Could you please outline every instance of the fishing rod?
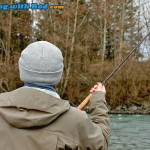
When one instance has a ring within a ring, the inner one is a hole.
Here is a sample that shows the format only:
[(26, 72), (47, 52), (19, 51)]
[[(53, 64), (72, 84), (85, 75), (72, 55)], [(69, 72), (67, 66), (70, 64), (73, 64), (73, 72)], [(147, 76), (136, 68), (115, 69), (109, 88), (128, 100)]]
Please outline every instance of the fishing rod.
[[(129, 58), (137, 49), (143, 42), (148, 36), (150, 33), (150, 32), (140, 41), (139, 45), (138, 43), (136, 47), (135, 45), (135, 47), (123, 60), (119, 65), (114, 68), (114, 69), (110, 74), (102, 83), (102, 85), (106, 85), (111, 77), (121, 68), (124, 63), (125, 65), (125, 63)], [(90, 100), (92, 96), (92, 94), (89, 94), (85, 99), (78, 107), (78, 108), (82, 110), (87, 104)]]

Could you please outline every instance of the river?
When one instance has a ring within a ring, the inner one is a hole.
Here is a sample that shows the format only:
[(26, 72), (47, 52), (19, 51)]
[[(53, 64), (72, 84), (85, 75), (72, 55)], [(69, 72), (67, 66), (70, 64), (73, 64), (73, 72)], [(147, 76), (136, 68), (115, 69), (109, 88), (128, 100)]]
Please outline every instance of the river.
[(150, 115), (124, 115), (118, 114), (120, 115), (110, 115), (111, 124), (110, 122), (111, 128), (111, 134), (109, 144), (109, 150), (150, 150)]

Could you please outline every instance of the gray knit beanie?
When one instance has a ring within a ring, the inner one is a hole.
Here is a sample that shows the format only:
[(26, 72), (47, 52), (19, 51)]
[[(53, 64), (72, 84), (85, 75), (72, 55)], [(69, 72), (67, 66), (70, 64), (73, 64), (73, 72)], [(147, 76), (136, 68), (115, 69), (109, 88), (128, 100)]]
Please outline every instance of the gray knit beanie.
[(58, 83), (59, 83), (60, 80), (62, 75), (64, 65), (63, 64), (63, 59), (62, 54), (59, 48), (58, 48), (54, 45), (46, 41), (37, 41), (39, 42), (35, 42), (29, 45), (22, 51), (21, 56), (19, 60), (19, 64), (20, 78), (23, 82), (28, 83), (36, 83), (48, 85), (54, 85)]

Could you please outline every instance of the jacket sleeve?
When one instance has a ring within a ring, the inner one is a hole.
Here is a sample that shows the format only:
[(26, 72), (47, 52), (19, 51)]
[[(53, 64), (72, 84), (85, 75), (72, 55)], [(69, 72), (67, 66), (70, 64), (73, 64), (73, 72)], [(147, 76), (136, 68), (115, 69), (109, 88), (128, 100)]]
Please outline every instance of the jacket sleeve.
[(89, 103), (89, 111), (90, 115), (87, 116), (89, 117), (84, 117), (84, 119), (82, 121), (82, 125), (80, 125), (81, 135), (83, 136), (80, 136), (82, 143), (83, 145), (84, 143), (84, 148), (92, 150), (108, 150), (108, 142), (110, 129), (109, 126), (109, 120), (108, 109), (106, 103), (105, 97), (105, 93), (101, 92), (94, 92), (92, 95), (92, 97)]

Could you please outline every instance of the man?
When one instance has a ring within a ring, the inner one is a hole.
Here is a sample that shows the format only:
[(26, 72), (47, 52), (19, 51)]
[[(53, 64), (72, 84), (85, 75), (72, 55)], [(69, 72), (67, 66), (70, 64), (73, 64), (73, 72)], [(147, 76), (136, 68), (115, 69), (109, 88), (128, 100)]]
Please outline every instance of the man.
[(39, 41), (31, 44), (24, 49), (19, 60), (19, 64), (20, 78), (26, 85), (11, 92), (8, 92), (0, 94), (0, 150), (108, 150), (109, 124), (108, 110), (106, 105), (105, 96), (106, 91), (104, 86), (100, 83), (94, 86), (90, 91), (92, 93), (92, 97), (89, 103), (89, 109), (90, 115), (88, 115), (83, 111), (71, 106), (69, 102), (61, 99), (52, 86), (57, 84), (60, 80), (62, 75), (63, 69), (63, 59), (61, 51), (54, 45), (48, 42), (44, 41)]

